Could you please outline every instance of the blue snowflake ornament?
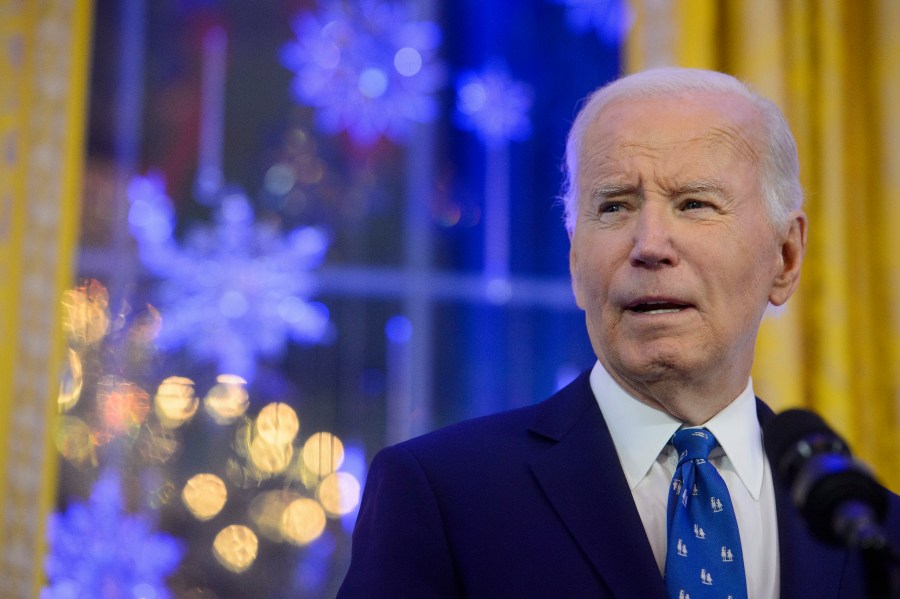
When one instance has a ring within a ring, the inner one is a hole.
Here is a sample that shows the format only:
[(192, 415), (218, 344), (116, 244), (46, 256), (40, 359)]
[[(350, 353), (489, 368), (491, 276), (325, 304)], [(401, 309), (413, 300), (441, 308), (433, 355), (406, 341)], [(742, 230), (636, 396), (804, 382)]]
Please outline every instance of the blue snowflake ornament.
[(292, 24), (297, 39), (283, 45), (280, 56), (282, 63), (295, 74), (292, 86), (293, 95), (299, 103), (315, 108), (317, 124), (325, 133), (334, 134), (344, 131), (360, 146), (370, 146), (383, 135), (398, 143), (406, 139), (413, 123), (428, 122), (434, 119), (438, 111), (435, 93), (444, 85), (444, 67), (436, 58), (441, 39), (440, 29), (434, 22), (414, 20), (409, 7), (404, 3), (373, 0), (348, 1), (323, 0), (317, 13), (300, 13)]
[(117, 472), (111, 469), (104, 472), (95, 484), (88, 502), (70, 504), (64, 513), (52, 513), (48, 521), (48, 539), (50, 551), (45, 563), (48, 585), (41, 590), (40, 599), (80, 599), (150, 597), (157, 599), (170, 599), (170, 595), (164, 580), (176, 570), (184, 554), (182, 543), (173, 537), (162, 533), (155, 532), (148, 518), (138, 514), (129, 514), (125, 511), (120, 478)]
[(473, 131), (488, 145), (497, 145), (512, 140), (523, 140), (530, 136), (531, 128), (528, 114), (533, 101), (533, 91), (529, 85), (512, 79), (504, 66), (492, 65), (479, 72), (467, 72), (462, 74), (457, 81), (457, 122), (462, 128)]
[(321, 230), (311, 227), (298, 228), (285, 235), (270, 223), (256, 221), (252, 208), (243, 194), (233, 193), (224, 197), (215, 214), (214, 224), (191, 227), (180, 244), (173, 236), (174, 222), (172, 203), (163, 190), (161, 177), (135, 177), (129, 188), (129, 226), (138, 244), (141, 261), (159, 280), (156, 289), (157, 307), (162, 315), (162, 326), (157, 342), (162, 350), (172, 350), (185, 347), (195, 359), (217, 363), (219, 372), (239, 375), (248, 381), (252, 380), (258, 357), (276, 357), (283, 352), (289, 339), (301, 343), (318, 343), (328, 330), (329, 314), (326, 306), (308, 300), (314, 289), (310, 271), (322, 262), (329, 240)]
[(569, 25), (572, 30), (580, 34), (593, 29), (600, 40), (611, 46), (617, 46), (623, 42), (631, 25), (633, 17), (626, 0), (552, 0), (557, 4), (563, 5), (567, 7), (566, 17)]

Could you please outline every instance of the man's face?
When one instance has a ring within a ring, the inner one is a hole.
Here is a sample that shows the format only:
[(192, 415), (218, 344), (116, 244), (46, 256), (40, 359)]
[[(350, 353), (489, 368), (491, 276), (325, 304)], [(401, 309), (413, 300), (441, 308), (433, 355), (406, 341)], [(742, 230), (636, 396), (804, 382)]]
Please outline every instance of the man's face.
[(638, 397), (660, 379), (720, 381), (711, 387), (733, 398), (743, 389), (749, 375), (757, 330), (767, 303), (782, 304), (791, 294), (795, 285), (785, 286), (785, 234), (777, 233), (769, 221), (760, 186), (761, 137), (758, 131), (756, 110), (746, 100), (729, 95), (703, 93), (648, 100), (616, 100), (604, 108), (586, 131), (581, 154), (576, 225), (572, 238), (570, 260), (577, 303), (585, 311), (589, 335), (598, 358), (617, 381)]

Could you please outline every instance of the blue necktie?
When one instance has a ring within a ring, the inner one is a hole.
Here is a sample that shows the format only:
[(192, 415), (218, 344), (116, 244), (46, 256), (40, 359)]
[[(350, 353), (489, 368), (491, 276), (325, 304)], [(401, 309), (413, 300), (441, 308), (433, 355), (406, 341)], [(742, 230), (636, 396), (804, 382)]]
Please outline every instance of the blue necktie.
[(693, 428), (677, 430), (672, 440), (679, 456), (668, 498), (668, 540), (665, 570), (666, 583), (670, 599), (747, 599), (747, 589), (738, 526), (727, 487), (715, 467), (707, 461), (710, 452), (717, 444), (715, 437), (706, 429)]

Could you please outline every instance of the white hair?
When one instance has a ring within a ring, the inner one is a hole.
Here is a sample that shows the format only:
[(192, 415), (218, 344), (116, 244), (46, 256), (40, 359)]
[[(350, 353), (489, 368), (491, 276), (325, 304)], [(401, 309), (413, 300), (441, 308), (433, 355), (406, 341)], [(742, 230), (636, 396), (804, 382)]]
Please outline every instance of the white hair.
[(565, 154), (565, 180), (562, 197), (564, 205), (566, 227), (570, 234), (575, 230), (578, 198), (578, 170), (585, 132), (605, 106), (618, 99), (651, 99), (695, 92), (731, 94), (748, 100), (758, 111), (764, 142), (760, 168), (761, 187), (770, 220), (777, 229), (787, 226), (792, 211), (800, 209), (803, 201), (803, 193), (799, 178), (799, 160), (795, 141), (785, 118), (776, 104), (754, 92), (746, 84), (727, 74), (706, 70), (669, 67), (649, 70), (626, 76), (597, 89), (589, 96), (577, 115), (568, 135)]

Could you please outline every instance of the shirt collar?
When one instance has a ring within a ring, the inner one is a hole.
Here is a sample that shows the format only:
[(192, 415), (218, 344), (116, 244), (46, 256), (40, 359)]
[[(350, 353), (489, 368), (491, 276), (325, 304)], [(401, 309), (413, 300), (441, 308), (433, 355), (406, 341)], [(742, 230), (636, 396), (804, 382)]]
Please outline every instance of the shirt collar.
[[(591, 387), (608, 427), (629, 486), (633, 490), (649, 471), (651, 466), (669, 442), (672, 436), (683, 424), (668, 413), (650, 406), (632, 397), (612, 378), (598, 360), (590, 375)], [(752, 380), (748, 380), (748, 384), (736, 399), (703, 425), (713, 434), (744, 485), (755, 500), (759, 498), (762, 488), (764, 461), (760, 427), (758, 422)]]

